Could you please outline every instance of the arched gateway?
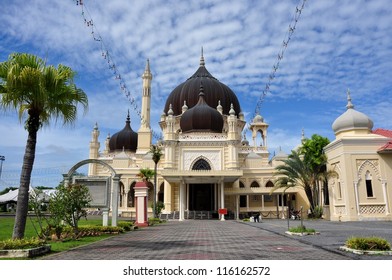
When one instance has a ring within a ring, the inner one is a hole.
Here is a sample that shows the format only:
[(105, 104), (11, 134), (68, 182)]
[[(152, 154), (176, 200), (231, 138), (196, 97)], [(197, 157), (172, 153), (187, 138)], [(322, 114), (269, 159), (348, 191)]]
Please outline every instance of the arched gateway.
[[(92, 199), (91, 206), (99, 208), (103, 210), (103, 225), (106, 226), (108, 225), (108, 219), (109, 215), (110, 205), (112, 206), (112, 226), (117, 226), (118, 208), (119, 183), (121, 175), (117, 174), (115, 170), (111, 166), (105, 162), (101, 160), (95, 159), (88, 159), (80, 161), (71, 167), (67, 174), (63, 174), (64, 183), (67, 187), (71, 179), (76, 183), (80, 183), (87, 186), (89, 188)], [(76, 170), (82, 166), (87, 164), (98, 164), (103, 166), (107, 168), (111, 174), (111, 176), (73, 176)], [(110, 204), (110, 196), (112, 200)]]

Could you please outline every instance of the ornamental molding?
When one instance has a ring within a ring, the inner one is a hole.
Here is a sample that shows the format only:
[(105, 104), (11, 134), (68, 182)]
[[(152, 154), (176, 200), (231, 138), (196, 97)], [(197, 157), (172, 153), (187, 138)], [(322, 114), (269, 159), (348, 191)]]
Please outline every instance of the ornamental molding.
[(222, 134), (206, 133), (187, 133), (185, 134), (180, 134), (179, 137), (180, 140), (194, 140), (198, 141), (203, 140), (208, 141), (212, 141), (219, 140), (217, 141), (227, 140), (227, 135)]
[(377, 179), (381, 181), (381, 178), (379, 166), (379, 162), (377, 159), (373, 159), (371, 160), (367, 159), (365, 160), (356, 160), (356, 164), (358, 173), (358, 181), (359, 181), (366, 170), (370, 169), (374, 171), (376, 176), (377, 176)]
[(221, 151), (217, 150), (213, 150), (211, 151), (184, 151), (183, 154), (183, 170), (192, 170), (192, 166), (197, 160), (201, 159), (205, 159), (210, 165), (212, 170), (222, 170), (221, 161)]

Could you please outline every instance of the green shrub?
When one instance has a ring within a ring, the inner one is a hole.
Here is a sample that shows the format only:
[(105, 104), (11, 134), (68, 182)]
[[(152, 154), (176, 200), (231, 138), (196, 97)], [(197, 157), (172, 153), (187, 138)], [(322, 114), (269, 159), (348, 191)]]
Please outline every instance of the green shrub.
[(111, 226), (86, 225), (88, 226), (79, 226), (77, 236), (75, 236), (74, 228), (69, 226), (64, 227), (61, 234), (60, 239), (53, 228), (49, 229), (51, 230), (52, 239), (55, 238), (64, 240), (72, 238), (79, 238), (89, 236), (98, 236), (104, 234), (114, 234), (121, 233), (125, 232), (125, 228), (118, 226), (117, 227)]
[(133, 229), (133, 223), (131, 222), (120, 221), (119, 223), (118, 221), (118, 226), (124, 229), (124, 231), (129, 231)]
[(315, 233), (315, 229), (311, 229), (311, 228), (309, 229), (304, 226), (299, 225), (299, 226), (292, 228), (289, 229), (289, 232), (298, 233)]
[(42, 246), (46, 244), (46, 242), (37, 238), (32, 238), (28, 239), (11, 239), (0, 241), (0, 250), (4, 250), (21, 249), (25, 249), (34, 248)]
[(352, 237), (347, 240), (345, 244), (348, 248), (360, 250), (371, 251), (386, 251), (391, 250), (391, 246), (389, 242), (386, 240), (382, 238), (378, 237)]
[(241, 221), (248, 222), (250, 221), (250, 218), (245, 218)]
[(153, 225), (158, 224), (166, 222), (167, 221), (162, 220), (158, 218), (150, 218), (148, 219), (148, 223), (150, 226)]

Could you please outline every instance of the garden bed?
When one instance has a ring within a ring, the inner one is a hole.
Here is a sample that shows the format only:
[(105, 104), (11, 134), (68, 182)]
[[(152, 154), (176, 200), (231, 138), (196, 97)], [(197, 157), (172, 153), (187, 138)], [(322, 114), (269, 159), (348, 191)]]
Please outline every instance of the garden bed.
[(0, 250), (0, 258), (31, 258), (46, 254), (50, 252), (51, 250), (51, 245), (47, 244), (49, 245), (44, 245), (39, 247), (26, 249), (16, 249)]
[(341, 246), (339, 249), (343, 251), (351, 252), (351, 253), (363, 255), (388, 255), (392, 256), (392, 251), (388, 251), (374, 250), (362, 250), (349, 248), (346, 246)]
[(284, 233), (291, 235), (299, 236), (312, 235), (318, 235), (321, 233), (319, 232), (295, 232), (287, 231)]

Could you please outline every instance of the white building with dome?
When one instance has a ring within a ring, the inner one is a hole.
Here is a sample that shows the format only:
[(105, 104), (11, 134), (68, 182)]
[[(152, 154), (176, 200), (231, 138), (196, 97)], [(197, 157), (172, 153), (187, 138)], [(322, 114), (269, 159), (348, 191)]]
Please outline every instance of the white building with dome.
[[(247, 124), (236, 94), (227, 86), (211, 75), (206, 68), (204, 58), (202, 53), (199, 66), (195, 73), (177, 87), (168, 95), (159, 123), (163, 137), (159, 143), (164, 153), (157, 167), (158, 173), (156, 192), (156, 199), (163, 202), (165, 207), (162, 213), (167, 217), (181, 220), (196, 218), (235, 219), (245, 217), (258, 212), (265, 218), (285, 217), (288, 205), (297, 210), (302, 206), (306, 212), (308, 208), (305, 195), (302, 189), (291, 188), (284, 193), (276, 191), (271, 195), (271, 190), (274, 185), (274, 169), (284, 157), (280, 152), (278, 157), (271, 157), (268, 148), (268, 125), (260, 115), (256, 116), (251, 123)], [(138, 180), (137, 175), (141, 168), (155, 168), (149, 150), (152, 143), (152, 132), (150, 126), (151, 98), (153, 94), (151, 87), (152, 76), (148, 60), (142, 78), (143, 83), (141, 119), (140, 128), (136, 133), (132, 128), (128, 113), (124, 128), (111, 136), (107, 136), (101, 152), (99, 138), (100, 132), (97, 125), (93, 128), (89, 157), (104, 162), (112, 167), (120, 177), (118, 196), (118, 211), (122, 216), (135, 217), (135, 184)], [(110, 176), (110, 170), (103, 164), (89, 163), (88, 176)], [(248, 142), (243, 134), (246, 125), (252, 133), (252, 141)], [(153, 185), (149, 191), (149, 206), (152, 206)], [(227, 215), (219, 214), (219, 209), (227, 209)]]
[(392, 220), (392, 192), (391, 188), (392, 184), (392, 130), (379, 129), (373, 130), (373, 121), (366, 115), (354, 109), (349, 91), (347, 93), (347, 110), (333, 122), (332, 128), (335, 134), (336, 139), (325, 148), (325, 152), (328, 158), (328, 170), (334, 171), (335, 175), (329, 180), (329, 219), (336, 221), (379, 220)]

